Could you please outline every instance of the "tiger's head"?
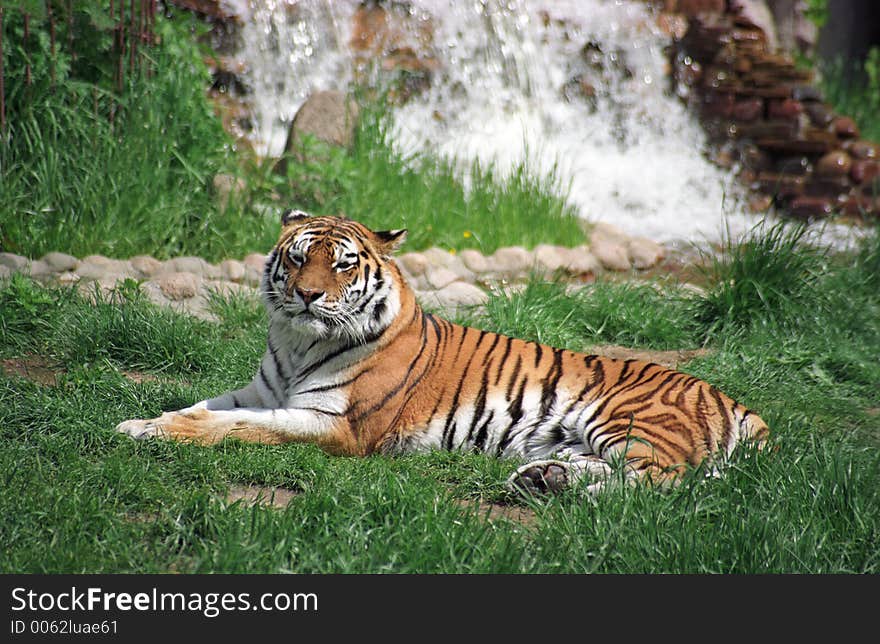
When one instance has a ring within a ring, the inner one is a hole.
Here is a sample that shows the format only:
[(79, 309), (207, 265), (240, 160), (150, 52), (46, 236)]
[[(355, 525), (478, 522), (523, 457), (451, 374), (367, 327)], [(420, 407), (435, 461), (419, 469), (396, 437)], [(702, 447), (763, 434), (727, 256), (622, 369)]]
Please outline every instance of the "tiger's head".
[(363, 340), (387, 328), (400, 309), (400, 275), (389, 256), (405, 240), (406, 230), (372, 231), (359, 223), (342, 217), (314, 216), (299, 210), (289, 210), (281, 218), (282, 230), (279, 240), (268, 257), (262, 280), (262, 292), (271, 317), (282, 321), (296, 332), (320, 338)]

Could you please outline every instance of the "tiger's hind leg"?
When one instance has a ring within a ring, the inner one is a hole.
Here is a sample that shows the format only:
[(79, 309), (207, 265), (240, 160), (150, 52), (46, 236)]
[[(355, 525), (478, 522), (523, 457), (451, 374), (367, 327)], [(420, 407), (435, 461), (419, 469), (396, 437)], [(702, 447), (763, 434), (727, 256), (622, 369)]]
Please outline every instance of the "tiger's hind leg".
[(612, 469), (606, 461), (594, 455), (581, 455), (574, 456), (568, 460), (541, 460), (528, 463), (520, 467), (508, 478), (507, 485), (511, 490), (533, 494), (557, 493), (589, 481), (584, 489), (591, 494), (599, 493), (612, 473)]

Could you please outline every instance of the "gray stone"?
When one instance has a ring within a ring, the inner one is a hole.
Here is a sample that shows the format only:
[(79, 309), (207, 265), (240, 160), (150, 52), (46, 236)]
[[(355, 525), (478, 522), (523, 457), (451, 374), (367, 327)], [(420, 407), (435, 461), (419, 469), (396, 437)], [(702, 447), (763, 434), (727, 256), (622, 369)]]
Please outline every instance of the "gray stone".
[(606, 238), (598, 238), (591, 237), (591, 251), (604, 268), (616, 271), (628, 271), (631, 267), (627, 247), (624, 242), (614, 240)]
[(168, 261), (168, 263), (174, 272), (180, 272), (191, 273), (205, 278), (214, 279), (220, 277), (220, 269), (210, 264), (200, 257), (194, 257), (189, 256), (185, 257), (179, 257)]
[(42, 260), (32, 261), (27, 272), (34, 278), (46, 278), (55, 274), (54, 272), (49, 264)]
[(516, 246), (498, 249), (489, 259), (490, 264), (492, 271), (510, 277), (526, 276), (534, 267), (535, 261), (534, 255), (524, 248)]
[(579, 246), (570, 250), (568, 263), (566, 267), (567, 272), (573, 275), (581, 275), (596, 274), (602, 271), (602, 265), (596, 257), (587, 246)]
[(258, 253), (250, 253), (241, 262), (246, 266), (255, 269), (261, 274), (267, 261), (267, 255)]
[(201, 277), (191, 273), (185, 272), (175, 272), (162, 275), (155, 280), (161, 291), (169, 300), (178, 301), (194, 297), (199, 291), (202, 281)]
[(149, 278), (164, 272), (169, 272), (171, 269), (167, 267), (164, 263), (150, 256), (142, 255), (133, 257), (129, 260), (132, 267), (138, 275), (138, 277)]
[(0, 253), (0, 266), (4, 266), (10, 268), (12, 272), (18, 272), (24, 270), (26, 266), (30, 263), (30, 260), (25, 257), (11, 253)]
[(632, 238), (628, 244), (628, 253), (629, 259), (633, 267), (641, 270), (649, 268), (658, 264), (665, 256), (665, 250), (663, 246), (647, 238)]
[(8, 279), (12, 273), (12, 269), (9, 267), (4, 265), (0, 265), (0, 279)]
[[(348, 147), (352, 145), (359, 114), (358, 105), (352, 98), (337, 90), (313, 92), (298, 110), (291, 124), (285, 146), (285, 154), (302, 155), (302, 141), (305, 136), (311, 136), (330, 145)], [(286, 159), (283, 158), (276, 166), (276, 171), (283, 175), (286, 174)]]
[(459, 279), (457, 274), (448, 268), (438, 267), (436, 268), (431, 268), (426, 272), (425, 277), (427, 283), (429, 287), (435, 290), (441, 289), (445, 287)]
[(72, 271), (68, 271), (61, 273), (57, 276), (57, 280), (59, 284), (66, 285), (75, 284), (80, 280), (80, 276), (76, 273)]
[(434, 247), (424, 250), (422, 254), (430, 266), (434, 266), (450, 268), (459, 259), (453, 254), (440, 248)]
[(401, 255), (396, 258), (402, 269), (406, 270), (409, 275), (414, 277), (418, 277), (424, 274), (428, 266), (428, 261), (422, 253), (409, 252)]
[(489, 273), (492, 269), (491, 264), (488, 258), (477, 250), (471, 249), (464, 249), (458, 255), (459, 259), (468, 270), (476, 274)]
[(428, 307), (442, 310), (448, 315), (452, 316), (472, 307), (483, 305), (488, 299), (488, 295), (476, 286), (461, 281), (457, 281), (450, 284), (441, 290), (417, 293), (417, 297)]
[(106, 275), (120, 275), (128, 277), (136, 277), (138, 276), (128, 261), (122, 260), (111, 259), (98, 255), (93, 255), (83, 259), (77, 267), (76, 272), (82, 279), (95, 281), (99, 280)]
[(555, 272), (561, 270), (567, 270), (570, 261), (571, 255), (570, 249), (563, 247), (544, 244), (540, 244), (534, 248), (534, 257), (537, 265), (542, 267), (551, 272)]
[(225, 279), (232, 282), (241, 282), (246, 277), (246, 269), (244, 264), (236, 260), (224, 260), (219, 267), (221, 276)]
[(47, 264), (53, 272), (60, 273), (75, 270), (79, 263), (77, 258), (67, 254), (59, 252), (49, 252), (41, 260)]

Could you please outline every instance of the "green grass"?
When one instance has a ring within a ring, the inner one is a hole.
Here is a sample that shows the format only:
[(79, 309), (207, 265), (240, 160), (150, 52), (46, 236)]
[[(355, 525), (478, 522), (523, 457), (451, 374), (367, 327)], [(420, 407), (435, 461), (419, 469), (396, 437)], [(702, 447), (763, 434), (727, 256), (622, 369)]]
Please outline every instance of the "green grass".
[(873, 47), (860, 65), (839, 59), (820, 64), (820, 85), (828, 101), (833, 105), (836, 112), (853, 118), (859, 126), (861, 137), (870, 141), (880, 142), (880, 47)]
[[(719, 480), (692, 476), (668, 494), (641, 487), (614, 489), (594, 500), (570, 492), (539, 503), (509, 496), (502, 483), (515, 464), (473, 454), (445, 453), (361, 459), (330, 457), (312, 446), (259, 446), (229, 442), (210, 448), (155, 442), (137, 443), (112, 432), (116, 422), (180, 407), (249, 381), (263, 350), (265, 318), (254, 301), (214, 299), (219, 323), (206, 323), (153, 308), (130, 285), (94, 306), (67, 290), (41, 287), (18, 277), (0, 285), (0, 358), (37, 356), (64, 369), (52, 387), (10, 375), (0, 376), (0, 535), (2, 572), (565, 572), (880, 573), (880, 367), (880, 300), (876, 292), (878, 239), (873, 238), (857, 256), (831, 258), (818, 273), (800, 273), (794, 256), (781, 264), (789, 279), (809, 283), (771, 311), (755, 305), (752, 323), (715, 324), (696, 314), (728, 286), (721, 280), (700, 295), (673, 288), (601, 282), (569, 294), (563, 286), (534, 279), (521, 294), (494, 296), (480, 321), (484, 327), (577, 349), (593, 343), (623, 343), (655, 348), (692, 347), (707, 337), (710, 352), (682, 368), (715, 384), (759, 412), (771, 425), (776, 452), (755, 454), (743, 450)], [(232, 484), (283, 486), (299, 493), (285, 510), (225, 503), (224, 492)], [(535, 514), (528, 525), (505, 519), (489, 521), (465, 501), (480, 499), (525, 507)], [(751, 254), (806, 253), (799, 247), (786, 248), (781, 237)], [(155, 373), (156, 379), (137, 382), (123, 376), (124, 369)], [(753, 275), (756, 284), (777, 278)]]
[(409, 232), (405, 251), (437, 246), (452, 249), (475, 248), (487, 254), (503, 246), (522, 245), (529, 247), (544, 243), (572, 246), (584, 243), (585, 235), (582, 224), (565, 200), (565, 189), (555, 176), (541, 177), (526, 164), (521, 164), (503, 176), (493, 167), (474, 162), (466, 176), (455, 170), (451, 161), (437, 159), (427, 154), (405, 155), (396, 149), (390, 134), (388, 115), (382, 104), (368, 104), (364, 108), (352, 151), (331, 149), (312, 140), (304, 142), (300, 157), (290, 157), (288, 165), (288, 184), (280, 188), (286, 199), (304, 209), (321, 214), (345, 214), (377, 229), (407, 228)]
[[(162, 258), (194, 254), (213, 261), (266, 251), (277, 240), (279, 212), (293, 206), (324, 214), (343, 213), (378, 228), (407, 227), (410, 231), (406, 250), (438, 245), (452, 249), (469, 247), (491, 252), (500, 246), (543, 243), (582, 244), (586, 236), (564, 197), (564, 189), (553, 176), (540, 177), (524, 164), (506, 176), (475, 163), (463, 177), (450, 163), (426, 156), (408, 157), (396, 150), (388, 134), (388, 115), (380, 99), (366, 100), (353, 149), (329, 149), (313, 140), (305, 143), (305, 162), (291, 157), (286, 177), (273, 173), (274, 160), (257, 161), (234, 153), (232, 140), (224, 132), (203, 92), (211, 78), (189, 33), (189, 22), (180, 18), (158, 20), (162, 45), (149, 49), (153, 73), (129, 75), (121, 96), (101, 84), (66, 75), (65, 57), (58, 58), (57, 81), (50, 85), (48, 66), (40, 67), (32, 84), (26, 87), (20, 71), (7, 77), (7, 132), (0, 146), (0, 250), (36, 258), (55, 250), (81, 257), (94, 254), (123, 258), (144, 254)], [(213, 193), (212, 182), (218, 173), (244, 179), (244, 186), (225, 201)], [(25, 64), (17, 48), (6, 50), (6, 69), (20, 70)], [(6, 21), (7, 38), (20, 39), (19, 13)]]

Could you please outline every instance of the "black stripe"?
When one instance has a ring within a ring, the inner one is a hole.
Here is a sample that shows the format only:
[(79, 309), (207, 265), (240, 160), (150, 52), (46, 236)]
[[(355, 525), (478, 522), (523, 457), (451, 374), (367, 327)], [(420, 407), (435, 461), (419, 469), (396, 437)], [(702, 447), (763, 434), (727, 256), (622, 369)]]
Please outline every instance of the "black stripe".
[(474, 447), (482, 451), (484, 451), (488, 433), (488, 428), (494, 417), (494, 410), (491, 410), (486, 421), (480, 428), (474, 441)]
[(263, 369), (262, 362), (259, 369), (259, 374), (262, 380), (266, 386), (275, 398), (278, 404), (282, 403), (284, 399), (280, 396), (276, 390), (269, 381)]
[(547, 376), (542, 382), (541, 407), (540, 418), (545, 418), (557, 396), (556, 388), (562, 376), (562, 351), (558, 349), (553, 349), (554, 353), (553, 363)]
[(467, 436), (467, 441), (471, 440), (477, 424), (484, 414), (487, 396), (488, 380), (488, 369), (484, 369), (479, 391), (476, 399), (474, 412), (469, 430)]
[(510, 380), (508, 384), (506, 392), (505, 397), (508, 402), (510, 401), (514, 386), (519, 374), (522, 360), (520, 355), (518, 355)]
[(538, 367), (542, 357), (543, 353), (542, 347), (540, 344), (534, 343), (535, 357), (535, 361), (534, 368)]
[(493, 385), (497, 386), (498, 385), (505, 365), (511, 349), (512, 339), (509, 337), (505, 337), (506, 345), (500, 361), (499, 361), (497, 370)]

